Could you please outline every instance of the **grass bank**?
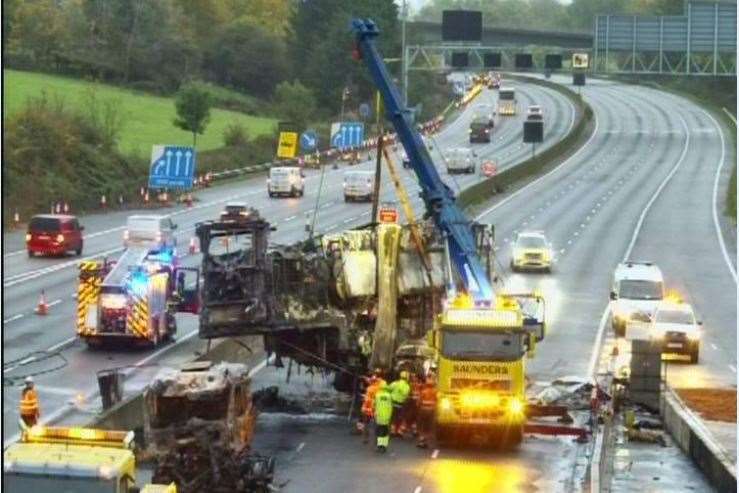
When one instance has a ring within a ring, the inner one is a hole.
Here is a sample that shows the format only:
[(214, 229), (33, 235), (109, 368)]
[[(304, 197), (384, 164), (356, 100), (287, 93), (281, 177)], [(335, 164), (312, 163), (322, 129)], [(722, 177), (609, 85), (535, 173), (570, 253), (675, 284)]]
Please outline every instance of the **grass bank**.
[[(44, 92), (50, 96), (59, 95), (72, 107), (83, 105), (88, 101), (90, 92), (94, 92), (97, 99), (115, 101), (121, 113), (122, 125), (118, 141), (119, 149), (124, 153), (133, 153), (143, 156), (148, 156), (153, 144), (192, 145), (192, 135), (175, 127), (172, 122), (176, 115), (173, 99), (145, 94), (109, 85), (44, 74), (5, 69), (3, 73), (3, 120), (20, 109), (28, 98), (40, 96)], [(228, 123), (237, 122), (242, 124), (251, 138), (272, 133), (276, 120), (271, 118), (259, 117), (222, 109), (212, 109), (210, 122), (204, 134), (198, 137), (198, 149), (204, 151), (223, 146), (223, 132)]]

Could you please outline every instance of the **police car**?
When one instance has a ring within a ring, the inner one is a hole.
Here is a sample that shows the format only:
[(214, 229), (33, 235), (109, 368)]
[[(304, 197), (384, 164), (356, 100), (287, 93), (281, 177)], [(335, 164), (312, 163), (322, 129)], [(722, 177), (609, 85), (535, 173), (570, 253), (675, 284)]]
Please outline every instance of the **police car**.
[(520, 232), (513, 245), (512, 254), (510, 265), (512, 271), (516, 272), (520, 270), (544, 270), (551, 273), (553, 260), (553, 251), (551, 246), (543, 232), (536, 231)]
[(698, 362), (700, 342), (702, 327), (702, 322), (697, 320), (691, 305), (678, 301), (669, 300), (660, 304), (656, 311), (649, 329), (650, 337), (661, 342), (663, 354), (670, 354), (685, 355), (690, 358), (690, 362), (694, 364)]

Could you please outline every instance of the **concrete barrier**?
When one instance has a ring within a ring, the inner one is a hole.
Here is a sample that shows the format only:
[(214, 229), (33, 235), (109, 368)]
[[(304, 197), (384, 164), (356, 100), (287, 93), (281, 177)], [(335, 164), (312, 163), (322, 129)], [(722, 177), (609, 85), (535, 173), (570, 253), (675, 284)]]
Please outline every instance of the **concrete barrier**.
[(660, 411), (665, 427), (684, 453), (691, 458), (706, 476), (711, 484), (720, 492), (737, 492), (736, 466), (699, 420), (671, 388), (666, 387), (661, 394), (660, 405)]

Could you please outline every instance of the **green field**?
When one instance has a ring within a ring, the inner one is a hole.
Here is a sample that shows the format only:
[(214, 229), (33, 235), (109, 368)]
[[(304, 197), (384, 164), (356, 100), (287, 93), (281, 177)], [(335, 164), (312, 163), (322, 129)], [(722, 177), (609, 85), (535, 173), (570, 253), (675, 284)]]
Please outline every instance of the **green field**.
[[(175, 127), (172, 122), (176, 115), (174, 103), (171, 98), (159, 97), (136, 92), (108, 85), (49, 75), (12, 70), (3, 70), (3, 119), (22, 107), (27, 98), (38, 96), (44, 91), (50, 96), (59, 94), (71, 107), (85, 103), (89, 89), (94, 89), (98, 99), (111, 99), (118, 102), (122, 110), (123, 125), (119, 139), (119, 146), (122, 151), (148, 155), (153, 144), (192, 145), (192, 135)], [(230, 123), (235, 121), (242, 122), (251, 139), (261, 134), (269, 134), (276, 123), (274, 119), (252, 116), (236, 112), (212, 108), (210, 121), (204, 134), (197, 137), (198, 149), (203, 150), (213, 149), (223, 146), (222, 135), (224, 128)]]

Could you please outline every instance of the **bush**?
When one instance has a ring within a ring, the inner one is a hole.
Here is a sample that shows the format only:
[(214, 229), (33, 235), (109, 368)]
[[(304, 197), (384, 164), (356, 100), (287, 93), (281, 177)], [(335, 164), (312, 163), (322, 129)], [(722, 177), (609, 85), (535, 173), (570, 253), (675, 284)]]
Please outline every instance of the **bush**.
[(83, 114), (70, 110), (61, 98), (51, 98), (43, 96), (28, 100), (22, 109), (7, 119), (3, 139), (5, 153), (3, 167), (5, 182), (3, 206), (6, 218), (11, 216), (16, 209), (24, 216), (48, 210), (51, 203), (65, 200), (77, 210), (96, 206), (102, 193), (110, 197), (129, 193), (146, 177), (147, 165), (122, 156), (115, 148), (115, 125), (110, 125), (106, 131), (94, 126), (94, 122), (104, 121), (107, 117), (101, 106), (87, 108)]
[(246, 129), (240, 122), (232, 122), (225, 127), (223, 134), (224, 145), (228, 147), (244, 147), (248, 142), (248, 138)]

